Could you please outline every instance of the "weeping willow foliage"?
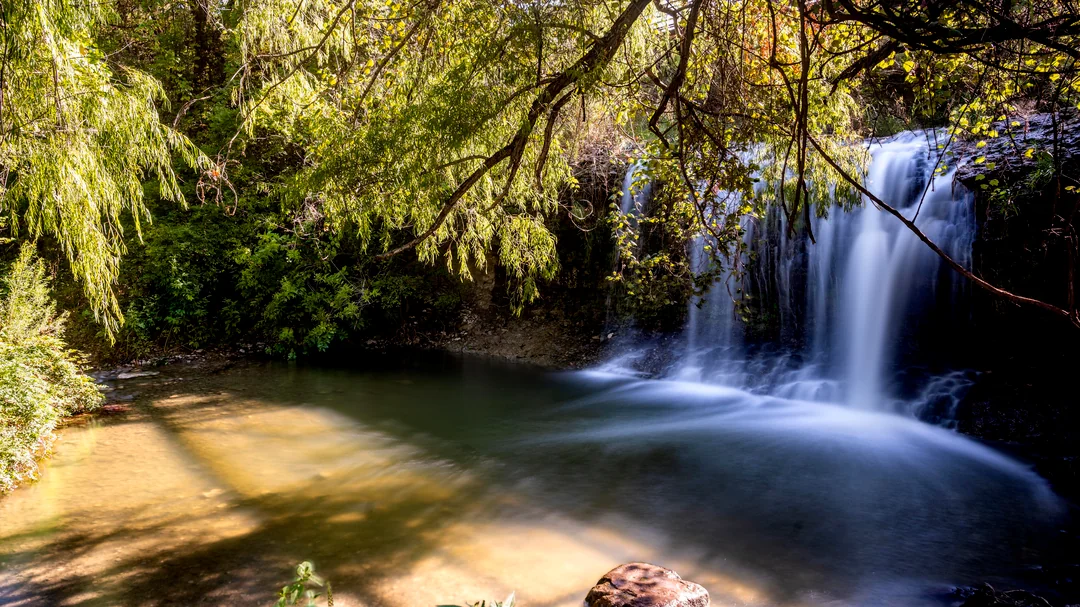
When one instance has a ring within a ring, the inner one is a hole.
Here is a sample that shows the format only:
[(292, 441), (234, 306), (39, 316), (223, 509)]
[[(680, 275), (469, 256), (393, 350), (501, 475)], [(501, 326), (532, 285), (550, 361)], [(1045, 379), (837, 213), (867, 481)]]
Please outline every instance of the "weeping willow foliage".
[(92, 34), (108, 15), (108, 3), (84, 0), (5, 0), (0, 6), (0, 211), (9, 218), (9, 228), (15, 236), (33, 239), (43, 235), (52, 236), (64, 251), (74, 276), (83, 283), (92, 311), (111, 336), (122, 319), (114, 289), (124, 245), (121, 216), (127, 212), (134, 220), (135, 229), (150, 218), (143, 201), (143, 182), (156, 179), (163, 197), (183, 201), (171, 163), (176, 153), (193, 167), (201, 162), (196, 148), (182, 136), (161, 123), (156, 106), (166, 98), (158, 83), (141, 72), (110, 64), (109, 58), (95, 47)]
[[(237, 92), (249, 134), (256, 126), (281, 132), (305, 148), (307, 165), (288, 183), (288, 193), (296, 199), (315, 199), (336, 229), (353, 229), (378, 252), (394, 248), (404, 231), (414, 234), (432, 233), (415, 247), (421, 261), (445, 260), (448, 268), (466, 278), (487, 264), (490, 249), (519, 285), (519, 302), (536, 297), (535, 281), (552, 277), (556, 268), (555, 241), (542, 222), (557, 206), (559, 189), (568, 182), (579, 128), (576, 119), (557, 120), (532, 129), (517, 169), (507, 160), (491, 167), (441, 218), (447, 199), (517, 133), (539, 91), (585, 52), (586, 29), (606, 27), (612, 15), (603, 9), (582, 11), (571, 5), (529, 6), (506, 2), (355, 2), (340, 4), (318, 0), (259, 0), (248, 3), (236, 31), (249, 85)], [(580, 95), (590, 85), (583, 81), (564, 93)]]
[[(608, 60), (581, 74), (574, 63), (603, 42), (609, 28), (634, 9), (635, 2), (496, 2), (272, 0), (248, 0), (233, 34), (244, 65), (235, 95), (248, 137), (261, 128), (282, 134), (305, 150), (305, 165), (285, 188), (294, 200), (317, 204), (335, 229), (353, 229), (380, 254), (393, 254), (414, 245), (421, 261), (441, 260), (463, 277), (486, 265), (490, 249), (519, 286), (519, 303), (536, 297), (538, 283), (556, 271), (555, 240), (542, 221), (557, 210), (560, 190), (573, 187), (572, 168), (590, 133), (585, 124), (609, 124), (627, 139), (645, 142), (639, 154), (652, 178), (666, 182), (677, 220), (693, 222), (695, 232), (719, 239), (718, 254), (741, 239), (738, 219), (780, 199), (792, 219), (810, 210), (825, 215), (836, 196), (854, 203), (854, 190), (829, 177), (828, 166), (807, 149), (792, 150), (792, 124), (802, 120), (844, 167), (857, 171), (865, 153), (854, 145), (857, 107), (847, 87), (833, 88), (827, 80), (843, 67), (818, 53), (806, 84), (809, 110), (800, 119), (786, 84), (800, 80), (803, 22), (790, 8), (776, 13), (767, 0), (704, 3), (691, 25), (665, 3), (647, 3)], [(574, 83), (543, 104), (539, 119), (529, 115), (547, 85), (569, 74)], [(517, 133), (527, 133), (518, 164), (495, 156)], [(714, 203), (720, 192), (739, 194), (741, 205)], [(686, 50), (677, 49), (685, 30), (698, 34)], [(668, 81), (682, 79), (676, 95), (663, 95)], [(752, 185), (761, 178), (774, 186), (764, 192)], [(415, 237), (402, 248), (403, 233)], [(830, 39), (814, 39), (820, 49)]]

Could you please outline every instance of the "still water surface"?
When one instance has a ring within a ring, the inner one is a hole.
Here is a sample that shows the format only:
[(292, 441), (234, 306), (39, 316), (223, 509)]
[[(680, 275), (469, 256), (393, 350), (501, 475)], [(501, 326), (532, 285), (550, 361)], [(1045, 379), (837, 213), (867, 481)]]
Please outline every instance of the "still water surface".
[(709, 589), (715, 605), (947, 605), (949, 586), (987, 581), (1011, 586), (1025, 584), (1034, 566), (1052, 563), (1064, 552), (1065, 505), (1026, 466), (960, 436), (904, 418), (828, 405), (754, 396), (734, 389), (588, 373), (549, 373), (479, 359), (426, 357), (326, 368), (252, 364), (208, 376), (177, 366), (154, 378), (119, 382), (119, 392), (140, 391), (131, 411), (66, 428), (41, 481), (0, 499), (0, 605), (268, 605), (296, 562), (309, 558), (334, 584), (337, 605), (398, 606), (459, 604), (516, 592), (523, 606), (577, 606), (597, 577), (621, 562), (644, 560), (668, 566)]

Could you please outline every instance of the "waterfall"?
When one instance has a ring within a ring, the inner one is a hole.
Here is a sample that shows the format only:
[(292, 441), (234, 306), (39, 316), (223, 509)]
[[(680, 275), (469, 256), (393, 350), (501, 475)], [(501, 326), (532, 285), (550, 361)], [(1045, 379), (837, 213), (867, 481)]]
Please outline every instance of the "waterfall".
[(631, 218), (631, 224), (636, 225), (634, 218), (640, 215), (651, 194), (652, 183), (647, 181), (643, 182), (637, 176), (638, 171), (642, 169), (642, 165), (639, 161), (630, 165), (625, 175), (621, 192), (620, 209), (621, 213)]
[[(826, 217), (810, 219), (816, 243), (801, 233), (793, 234), (775, 208), (764, 218), (743, 220), (745, 243), (758, 265), (753, 278), (743, 277), (741, 282), (730, 272), (722, 273), (706, 294), (689, 302), (688, 319), (681, 340), (686, 353), (660, 375), (673, 379), (724, 385), (781, 397), (839, 403), (856, 408), (909, 411), (965, 388), (969, 383), (958, 373), (919, 371), (926, 362), (939, 358), (938, 351), (951, 333), (966, 326), (968, 285), (897, 219), (865, 200), (861, 206), (850, 211), (834, 205)], [(907, 132), (869, 146), (872, 159), (864, 182), (869, 190), (897, 208), (957, 261), (970, 268), (975, 229), (972, 194), (954, 182), (952, 170), (935, 176), (936, 163), (925, 133)], [(750, 343), (735, 308), (738, 295), (750, 289), (752, 280), (777, 317), (783, 343)], [(704, 271), (711, 239), (700, 237), (691, 244), (690, 258), (694, 271)], [(627, 200), (624, 187), (623, 212), (641, 211), (643, 191)], [(629, 185), (637, 164), (627, 172)]]
[[(678, 371), (681, 380), (701, 381), (703, 373), (708, 366), (715, 373), (715, 365), (708, 365), (702, 360), (703, 348), (728, 354), (738, 351), (741, 345), (740, 327), (737, 318), (736, 302), (740, 285), (736, 279), (733, 259), (713, 284), (708, 293), (692, 297), (689, 303), (686, 323), (683, 334), (685, 344), (682, 362)], [(711, 257), (708, 250), (717, 246), (717, 240), (709, 235), (698, 235), (690, 245), (689, 258), (691, 270), (698, 274), (708, 271)], [(740, 206), (742, 199), (738, 195), (725, 192), (717, 195), (717, 203), (723, 205), (725, 214)], [(737, 375), (740, 369), (728, 366), (727, 372)], [(743, 265), (747, 262), (745, 253), (740, 253)], [(735, 251), (730, 249), (726, 252), (731, 256), (735, 255)], [(725, 356), (724, 361), (731, 362), (733, 357)], [(728, 383), (738, 383), (730, 377)], [(743, 222), (743, 227), (747, 228), (748, 222)]]
[[(901, 223), (864, 200), (864, 207), (836, 218), (839, 229), (830, 232), (829, 256), (810, 254), (821, 267), (819, 274), (834, 273), (839, 278), (837, 307), (818, 312), (834, 330), (825, 349), (842, 354), (842, 377), (846, 379), (845, 402), (856, 407), (873, 408), (887, 396), (887, 374), (894, 366), (900, 333), (906, 322), (916, 323), (936, 310), (938, 282), (948, 282), (958, 291), (960, 286), (942, 260)], [(965, 266), (970, 266), (970, 252), (975, 232), (971, 193), (953, 187), (951, 173), (936, 177), (924, 136), (910, 133), (872, 148), (873, 159), (864, 185), (884, 201), (894, 201), (905, 217), (913, 218), (924, 233)], [(947, 302), (950, 307), (958, 303), (954, 296)]]

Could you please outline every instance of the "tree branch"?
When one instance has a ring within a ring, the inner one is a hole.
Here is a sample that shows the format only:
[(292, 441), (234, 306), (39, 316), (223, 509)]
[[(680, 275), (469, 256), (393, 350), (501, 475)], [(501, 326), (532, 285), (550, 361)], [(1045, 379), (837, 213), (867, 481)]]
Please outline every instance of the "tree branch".
[(906, 227), (957, 272), (984, 290), (1019, 305), (1028, 305), (1040, 308), (1067, 320), (1075, 327), (1080, 328), (1080, 314), (1040, 300), (1019, 295), (998, 287), (979, 277), (951, 257), (919, 229), (915, 224), (896, 209), (872, 193), (837, 164), (823, 149), (813, 137), (808, 135), (808, 140), (828, 164), (845, 180), (872, 202), (901, 221)]
[(513, 173), (519, 164), (527, 143), (540, 117), (549, 110), (566, 88), (577, 84), (595, 71), (607, 65), (637, 19), (652, 0), (633, 0), (614, 22), (606, 34), (573, 64), (554, 77), (534, 100), (520, 129), (508, 143), (493, 154), (458, 186), (443, 205), (431, 226), (409, 241), (374, 257), (379, 261), (412, 249), (431, 236), (440, 228), (460, 201), (484, 175), (504, 160), (511, 159)]
[[(659, 128), (658, 123), (670, 100), (681, 88), (684, 81), (697, 24), (698, 16), (704, 0), (694, 0), (689, 13), (680, 51), (680, 59), (675, 73), (665, 90), (656, 109), (650, 118), (649, 125), (650, 130), (658, 137), (665, 147), (669, 147), (666, 138)], [(677, 24), (678, 17), (677, 12), (673, 17)]]

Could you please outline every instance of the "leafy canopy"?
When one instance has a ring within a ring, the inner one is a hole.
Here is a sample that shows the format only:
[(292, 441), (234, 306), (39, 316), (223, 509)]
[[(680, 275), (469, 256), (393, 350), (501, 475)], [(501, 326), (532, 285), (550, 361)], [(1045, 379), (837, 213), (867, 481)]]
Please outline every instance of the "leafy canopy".
[(0, 210), (9, 220), (9, 227), (14, 235), (35, 239), (47, 234), (60, 245), (76, 278), (83, 283), (94, 314), (111, 334), (122, 318), (114, 290), (124, 244), (121, 214), (130, 213), (137, 232), (141, 222), (150, 218), (143, 203), (143, 181), (148, 178), (156, 179), (163, 197), (183, 201), (172, 166), (174, 152), (192, 166), (200, 162), (197, 150), (182, 136), (160, 122), (156, 105), (165, 98), (160, 84), (141, 72), (116, 65), (94, 45), (93, 33), (110, 16), (108, 3), (59, 0), (5, 0), (0, 6)]

